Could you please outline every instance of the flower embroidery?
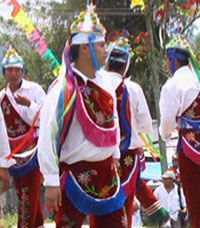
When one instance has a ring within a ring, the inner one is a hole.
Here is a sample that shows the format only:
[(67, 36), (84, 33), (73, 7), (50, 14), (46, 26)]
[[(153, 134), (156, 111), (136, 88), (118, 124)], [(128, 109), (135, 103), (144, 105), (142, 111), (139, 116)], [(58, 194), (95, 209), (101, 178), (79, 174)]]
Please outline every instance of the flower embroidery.
[(2, 108), (6, 115), (10, 115), (11, 113), (10, 106), (12, 105), (8, 104), (6, 104), (8, 103), (4, 101), (2, 104)]
[(185, 116), (189, 118), (190, 118), (190, 119), (195, 117), (195, 113), (193, 109), (194, 108), (190, 109), (186, 112)]
[(83, 172), (85, 173), (80, 173), (80, 175), (78, 177), (78, 181), (82, 184), (88, 184), (88, 183), (91, 179), (90, 178), (90, 174), (87, 172)]
[(29, 195), (27, 194), (28, 192), (28, 187), (26, 187), (22, 189), (22, 195), (21, 202), (19, 202), (19, 204), (21, 208), (21, 212), (20, 216), (22, 224), (22, 228), (28, 228), (28, 221), (30, 217), (28, 211), (29, 199)]
[(17, 132), (24, 134), (22, 133), (26, 132), (25, 125), (21, 124), (19, 124), (18, 127)]
[(104, 198), (108, 196), (109, 195), (109, 191), (110, 191), (109, 187), (107, 185), (103, 187), (100, 192), (100, 197)]
[(124, 214), (121, 219), (121, 224), (122, 222), (123, 227), (128, 227), (128, 222), (126, 214)]
[(82, 85), (81, 87), (80, 85), (80, 90), (82, 94), (83, 92), (85, 96), (89, 96), (90, 94), (90, 88), (88, 86), (84, 85)]
[(191, 142), (192, 141), (196, 140), (195, 139), (195, 134), (192, 132), (186, 134), (186, 139)]
[(105, 122), (105, 118), (102, 112), (100, 111), (101, 112), (97, 112), (96, 115), (96, 120), (97, 124), (101, 125)]
[(133, 158), (129, 155), (124, 158), (124, 162), (126, 166), (129, 166), (133, 164)]

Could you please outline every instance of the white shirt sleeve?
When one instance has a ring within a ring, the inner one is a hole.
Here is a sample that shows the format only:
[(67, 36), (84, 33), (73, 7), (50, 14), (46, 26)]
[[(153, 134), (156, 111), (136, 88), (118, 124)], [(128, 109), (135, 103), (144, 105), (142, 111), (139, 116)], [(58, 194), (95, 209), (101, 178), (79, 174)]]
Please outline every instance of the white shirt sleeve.
[(60, 88), (62, 84), (62, 77), (51, 90), (47, 95), (40, 114), (40, 129), (39, 133), (38, 152), (38, 159), (40, 167), (41, 173), (43, 174), (44, 180), (44, 186), (58, 186), (60, 185), (59, 178), (59, 161), (57, 153), (57, 134), (58, 130), (57, 119), (57, 107), (59, 95)]
[(164, 87), (163, 87), (161, 91), (160, 101), (159, 103), (161, 119), (161, 123), (159, 129), (160, 134), (163, 140), (166, 141), (170, 139), (171, 135), (171, 134), (176, 127), (176, 125), (177, 127), (176, 118), (180, 104), (179, 100), (178, 102), (178, 97), (174, 96), (174, 95), (168, 88)]
[[(152, 131), (152, 120), (150, 112), (148, 107), (147, 102), (141, 87), (137, 84), (138, 89), (137, 90), (137, 99), (138, 97), (137, 111), (135, 115), (137, 126), (137, 128), (138, 132), (145, 133), (149, 133), (149, 135)], [(135, 98), (136, 97), (133, 97), (133, 101)]]
[[(27, 111), (27, 115), (30, 120), (33, 120), (35, 117), (37, 113), (41, 107), (43, 105), (46, 94), (45, 93), (41, 86), (40, 86), (36, 84), (35, 85), (32, 89), (33, 90), (32, 93), (34, 96), (32, 100), (31, 98), (31, 104), (28, 109)], [(39, 118), (36, 123), (36, 126), (39, 126)]]
[(0, 145), (0, 167), (3, 168), (8, 168), (13, 165), (15, 164), (15, 160), (11, 158), (12, 159), (6, 160), (5, 157), (9, 155), (11, 151), (10, 152), (10, 148), (8, 140), (7, 132), (4, 120), (3, 114), (1, 108), (0, 109), (0, 140), (1, 144)]

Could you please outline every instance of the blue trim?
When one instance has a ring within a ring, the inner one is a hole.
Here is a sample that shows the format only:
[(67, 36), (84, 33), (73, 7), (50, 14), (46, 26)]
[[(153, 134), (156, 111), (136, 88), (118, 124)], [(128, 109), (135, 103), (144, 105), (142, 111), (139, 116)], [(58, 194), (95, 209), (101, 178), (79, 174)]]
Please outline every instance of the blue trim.
[(176, 154), (178, 154), (182, 148), (182, 137), (179, 137), (176, 149)]
[(19, 178), (26, 175), (27, 174), (35, 169), (36, 166), (38, 166), (38, 164), (37, 151), (35, 154), (28, 162), (21, 166), (15, 166), (15, 165), (10, 167), (8, 170), (10, 175), (15, 178)]
[(115, 197), (114, 198), (106, 199), (96, 199), (89, 196), (80, 189), (74, 181), (69, 172), (69, 174), (66, 179), (65, 184), (65, 191), (68, 197), (77, 209), (78, 210), (82, 213), (88, 215), (88, 214), (99, 215), (103, 215), (114, 212), (114, 211), (119, 210), (123, 206), (125, 199), (125, 197), (121, 185), (119, 191)]
[(58, 126), (58, 142), (60, 145), (60, 136), (63, 126), (63, 119), (59, 117), (61, 117), (62, 116), (64, 103), (64, 99), (65, 83), (65, 78), (62, 80), (64, 80), (61, 91), (60, 92), (58, 103), (58, 121), (59, 119)]
[(130, 145), (131, 137), (131, 129), (128, 124), (125, 113), (125, 103), (127, 98), (128, 100), (128, 92), (126, 87), (124, 83), (124, 89), (122, 95), (122, 99), (120, 105), (121, 122), (122, 133), (124, 137), (124, 138), (120, 143), (120, 148), (121, 154), (125, 154), (127, 151)]
[(194, 120), (187, 118), (183, 116), (181, 116), (178, 124), (180, 129), (182, 130), (187, 129), (191, 129), (191, 127), (194, 131), (195, 132), (200, 131), (200, 120)]
[(141, 171), (141, 162), (139, 162), (139, 170), (136, 184), (136, 189), (137, 191), (140, 187)]
[(96, 38), (96, 35), (94, 34), (92, 34), (88, 36), (89, 44), (91, 58), (93, 66), (96, 70), (99, 70), (100, 68), (99, 64), (97, 62), (93, 46), (93, 42)]
[(177, 53), (175, 48), (170, 48), (166, 50), (165, 54), (169, 57), (170, 57), (171, 60), (170, 67), (171, 74), (173, 75), (175, 71), (174, 66), (174, 62), (175, 58), (181, 61), (186, 60), (188, 57), (183, 54), (179, 53)]

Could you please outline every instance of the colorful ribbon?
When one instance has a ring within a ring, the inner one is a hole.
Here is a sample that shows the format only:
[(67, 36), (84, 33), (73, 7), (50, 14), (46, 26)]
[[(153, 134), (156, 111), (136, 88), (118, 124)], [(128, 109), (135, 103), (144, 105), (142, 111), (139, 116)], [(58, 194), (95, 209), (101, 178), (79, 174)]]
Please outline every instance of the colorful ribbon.
[(29, 41), (34, 44), (35, 49), (40, 55), (44, 60), (50, 62), (49, 68), (53, 70), (52, 71), (54, 75), (54, 76), (58, 76), (60, 72), (60, 68), (61, 68), (60, 64), (56, 58), (53, 54), (50, 49), (47, 48), (47, 45), (44, 40), (40, 35), (36, 29), (35, 29), (33, 24), (31, 23), (21, 7), (17, 0), (10, 0), (6, 3), (6, 2), (6, 0), (2, 0), (0, 3), (0, 4), (5, 2), (8, 6), (13, 6), (13, 11), (12, 9), (11, 16), (12, 16), (15, 23), (25, 32), (26, 32), (26, 35)]
[(150, 134), (146, 134), (145, 136), (141, 133), (138, 134), (144, 145), (145, 149), (149, 152), (152, 157), (154, 161), (157, 161), (157, 158), (155, 157), (160, 157), (158, 158), (162, 159), (162, 156), (157, 150), (153, 144), (153, 143), (149, 135)]

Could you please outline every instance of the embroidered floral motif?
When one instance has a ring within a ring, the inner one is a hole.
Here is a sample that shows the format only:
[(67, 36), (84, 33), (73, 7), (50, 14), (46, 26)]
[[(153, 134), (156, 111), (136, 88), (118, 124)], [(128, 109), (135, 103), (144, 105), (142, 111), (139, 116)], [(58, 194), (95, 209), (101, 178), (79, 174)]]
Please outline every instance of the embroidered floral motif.
[[(97, 124), (102, 125), (105, 123), (112, 122), (113, 120), (113, 116), (112, 118), (109, 114), (107, 120), (104, 115), (101, 111), (97, 112), (94, 109), (94, 102), (91, 102), (90, 99), (90, 93), (93, 92), (98, 98), (99, 96), (99, 92), (93, 88), (89, 88), (89, 87), (85, 85), (81, 85), (83, 86), (80, 86), (80, 90), (83, 94), (84, 92), (85, 97), (86, 97), (85, 101), (88, 105), (89, 103), (90, 108), (92, 111), (92, 112), (96, 118), (96, 120)], [(112, 104), (112, 99), (111, 100), (110, 98), (109, 103)]]
[(121, 101), (122, 99), (122, 94), (118, 96), (117, 99), (117, 100)]
[(16, 126), (18, 127), (14, 130), (12, 125), (11, 124), (8, 128), (7, 126), (7, 130), (8, 134), (14, 137), (18, 133), (22, 134), (26, 132), (26, 128), (24, 124), (23, 125), (23, 120), (21, 119), (19, 120), (15, 119), (14, 122), (14, 124), (18, 125)]
[(195, 139), (195, 134), (192, 132), (186, 134), (186, 139), (191, 142), (192, 141), (196, 140)]
[(185, 137), (189, 142), (193, 144), (194, 147), (199, 149), (200, 145), (200, 142), (196, 140), (195, 133), (191, 132), (187, 133), (186, 133)]
[(133, 162), (133, 158), (129, 155), (124, 158), (124, 162), (126, 166), (132, 166)]
[(88, 194), (89, 192), (92, 195), (102, 198), (104, 198), (109, 195), (110, 189), (111, 189), (116, 186), (117, 186), (117, 181), (115, 177), (113, 177), (112, 182), (113, 183), (109, 186), (106, 185), (102, 187), (100, 192), (98, 193), (96, 190), (94, 185), (89, 185), (89, 183), (91, 180), (91, 175), (96, 175), (98, 174), (96, 170), (92, 169), (93, 170), (89, 170), (83, 173), (80, 173), (78, 177), (78, 182), (79, 182), (83, 185), (84, 185), (86, 189), (83, 191)]
[(72, 228), (76, 223), (76, 221), (70, 221), (70, 219), (65, 215), (64, 214), (61, 218), (61, 221), (68, 223), (67, 224), (62, 226), (62, 228)]
[(105, 118), (102, 112), (100, 111), (101, 112), (97, 112), (96, 115), (96, 120), (97, 124), (101, 125), (105, 122)]
[(11, 107), (10, 109), (11, 105), (4, 101), (2, 104), (2, 108), (4, 112), (6, 115), (10, 115), (11, 113)]
[(78, 177), (78, 181), (82, 184), (88, 184), (88, 183), (91, 179), (90, 178), (90, 174), (87, 172), (83, 172), (85, 173), (80, 173), (80, 175)]
[(198, 117), (195, 113), (195, 109), (194, 111), (195, 107), (197, 107), (198, 103), (195, 101), (190, 109), (186, 111), (185, 115), (184, 116), (190, 119), (199, 118), (200, 116), (199, 114)]
[(26, 188), (22, 188), (21, 201), (20, 203), (19, 201), (19, 204), (21, 208), (20, 218), (21, 220), (21, 227), (24, 228), (28, 228), (28, 221), (30, 217), (28, 211), (29, 201), (29, 197), (27, 193), (28, 191), (28, 187), (24, 187)]
[(104, 198), (108, 196), (109, 194), (109, 192), (110, 190), (108, 186), (104, 186), (101, 190), (99, 194), (100, 196), (100, 197)]
[(80, 90), (83, 94), (84, 93), (85, 96), (89, 96), (90, 94), (90, 88), (88, 86), (84, 85), (82, 85), (81, 87), (80, 85)]

